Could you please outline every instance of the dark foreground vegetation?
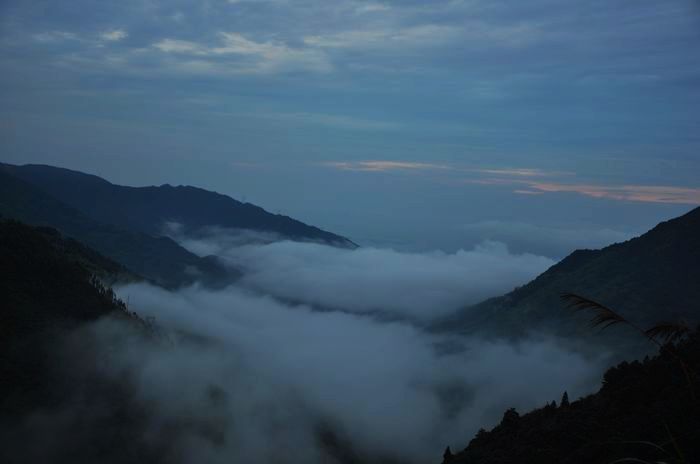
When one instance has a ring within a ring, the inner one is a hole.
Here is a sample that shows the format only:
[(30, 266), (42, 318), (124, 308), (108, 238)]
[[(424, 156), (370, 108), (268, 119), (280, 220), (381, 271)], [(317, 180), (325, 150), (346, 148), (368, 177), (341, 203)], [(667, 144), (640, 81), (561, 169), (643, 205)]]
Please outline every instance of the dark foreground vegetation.
[(700, 377), (700, 331), (696, 330), (676, 345), (667, 345), (655, 357), (633, 362), (624, 362), (606, 371), (599, 392), (569, 403), (567, 394), (558, 404), (554, 401), (544, 407), (522, 415), (513, 409), (506, 411), (500, 424), (490, 431), (481, 430), (463, 451), (455, 454), (446, 453), (444, 462), (454, 464), (571, 463), (603, 464), (617, 462), (642, 463), (700, 463)]
[(0, 222), (0, 290), (3, 296), (0, 308), (0, 463), (160, 462), (165, 455), (154, 445), (146, 445), (143, 438), (144, 406), (133, 404), (126, 383), (113, 381), (101, 374), (100, 358), (93, 341), (77, 332), (84, 325), (102, 318), (112, 319), (130, 328), (135, 336), (152, 337), (151, 325), (134, 314), (102, 283), (118, 278), (137, 278), (123, 267), (75, 241), (64, 238), (53, 229), (32, 227), (7, 220)]

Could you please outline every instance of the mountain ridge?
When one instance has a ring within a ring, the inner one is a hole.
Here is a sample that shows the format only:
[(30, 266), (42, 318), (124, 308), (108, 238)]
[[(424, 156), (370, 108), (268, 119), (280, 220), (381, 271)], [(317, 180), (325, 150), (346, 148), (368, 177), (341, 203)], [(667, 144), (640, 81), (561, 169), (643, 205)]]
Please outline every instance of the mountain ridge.
[(99, 221), (143, 232), (152, 235), (163, 235), (163, 227), (166, 222), (176, 222), (182, 224), (185, 232), (195, 232), (207, 227), (217, 227), (271, 232), (293, 240), (317, 241), (336, 246), (353, 247), (358, 246), (347, 238), (304, 223), (287, 216), (271, 213), (258, 206), (236, 200), (227, 195), (193, 186), (164, 184), (157, 186), (131, 187), (112, 183), (98, 176), (64, 168), (38, 164), (15, 165), (9, 164), (0, 164), (0, 168), (41, 189), (70, 206)]
[(565, 293), (576, 293), (604, 304), (641, 325), (656, 323), (660, 319), (674, 321), (683, 318), (695, 323), (700, 322), (700, 310), (697, 303), (700, 299), (700, 230), (700, 208), (695, 208), (682, 216), (662, 222), (640, 236), (596, 250), (576, 250), (528, 283), (504, 295), (492, 298), (463, 309), (455, 315), (437, 323), (435, 329), (468, 333), (485, 329), (497, 335), (523, 335), (532, 331), (544, 331), (566, 336), (586, 336), (591, 333), (582, 317), (569, 312), (559, 297)]
[(235, 277), (236, 273), (228, 270), (211, 258), (201, 258), (188, 251), (168, 237), (154, 237), (141, 232), (125, 230), (110, 224), (104, 224), (87, 216), (28, 183), (0, 169), (0, 215), (36, 226), (45, 226), (55, 228), (66, 235), (81, 242), (123, 265), (131, 271), (166, 287), (175, 287), (192, 283), (198, 278), (216, 282)]

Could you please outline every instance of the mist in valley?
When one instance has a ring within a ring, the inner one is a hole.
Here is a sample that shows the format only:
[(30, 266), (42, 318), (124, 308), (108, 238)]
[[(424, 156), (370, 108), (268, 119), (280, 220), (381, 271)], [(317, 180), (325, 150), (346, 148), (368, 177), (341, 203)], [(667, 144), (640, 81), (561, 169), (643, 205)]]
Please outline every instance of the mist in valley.
[[(137, 337), (122, 323), (104, 320), (80, 332), (80, 340), (90, 339), (98, 377), (127, 389), (137, 410), (144, 412), (138, 422), (144, 446), (159, 450), (159, 456), (177, 462), (435, 462), (446, 445), (460, 446), (481, 428), (495, 425), (509, 406), (524, 410), (559, 399), (565, 389), (574, 397), (591, 391), (598, 385), (602, 363), (568, 350), (555, 340), (534, 335), (518, 342), (432, 333), (423, 328), (429, 322), (469, 303), (507, 291), (533, 278), (553, 263), (545, 257), (511, 254), (503, 244), (491, 243), (453, 254), (437, 253), (410, 254), (384, 249), (341, 249), (322, 245), (236, 236), (236, 231), (215, 230), (191, 238), (179, 237), (180, 243), (202, 254), (216, 253), (224, 261), (244, 271), (244, 277), (228, 287), (213, 289), (199, 284), (171, 291), (142, 282), (117, 287), (117, 294), (142, 317), (155, 322), (158, 337)], [(48, 414), (41, 436), (63, 434), (60, 415)], [(55, 428), (54, 434), (45, 434), (46, 427)]]

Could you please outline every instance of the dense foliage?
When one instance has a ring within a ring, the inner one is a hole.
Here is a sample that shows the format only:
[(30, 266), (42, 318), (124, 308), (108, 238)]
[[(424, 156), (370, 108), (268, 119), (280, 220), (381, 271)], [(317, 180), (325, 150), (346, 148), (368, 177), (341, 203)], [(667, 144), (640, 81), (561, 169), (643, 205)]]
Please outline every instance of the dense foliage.
[(463, 451), (445, 458), (445, 463), (458, 464), (571, 463), (604, 464), (627, 458), (651, 462), (684, 463), (700, 462), (700, 376), (700, 332), (696, 331), (676, 346), (669, 345), (656, 356), (642, 361), (624, 362), (606, 371), (600, 392), (569, 403), (567, 393), (559, 405), (555, 402), (521, 416), (513, 409), (506, 411), (500, 424), (489, 432), (481, 430)]
[(113, 381), (100, 374), (99, 354), (92, 339), (78, 330), (98, 320), (110, 319), (129, 328), (133, 334), (151, 338), (155, 332), (152, 323), (143, 320), (129, 310), (102, 281), (135, 277), (125, 268), (75, 241), (64, 238), (54, 229), (33, 227), (6, 220), (0, 222), (0, 289), (4, 297), (0, 310), (0, 462), (14, 463), (55, 462), (159, 462), (168, 456), (143, 441), (144, 412), (142, 405), (133, 404), (127, 383)]

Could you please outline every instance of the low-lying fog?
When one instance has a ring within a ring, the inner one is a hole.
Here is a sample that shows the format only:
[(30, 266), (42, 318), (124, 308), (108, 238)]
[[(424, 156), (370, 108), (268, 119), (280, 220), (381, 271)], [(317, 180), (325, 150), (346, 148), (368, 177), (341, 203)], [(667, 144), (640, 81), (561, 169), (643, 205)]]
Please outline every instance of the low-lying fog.
[[(217, 254), (230, 264), (244, 270), (246, 275), (234, 285), (216, 291), (197, 285), (172, 292), (143, 283), (118, 287), (118, 293), (142, 317), (153, 317), (170, 335), (171, 343), (130, 343), (109, 352), (109, 363), (116, 372), (130, 372), (137, 394), (154, 407), (153, 432), (184, 419), (199, 426), (172, 429), (172, 443), (189, 462), (254, 462), (325, 463), (352, 456), (362, 462), (385, 459), (403, 462), (439, 462), (444, 446), (464, 447), (479, 428), (495, 426), (508, 406), (523, 411), (560, 397), (565, 389), (575, 397), (595, 387), (601, 366), (542, 337), (516, 344), (430, 333), (421, 328), (424, 323), (487, 297), (501, 294), (528, 281), (554, 263), (540, 256), (510, 254), (503, 244), (489, 243), (453, 254), (437, 253), (411, 254), (376, 248), (343, 249), (317, 244), (242, 239), (231, 231), (215, 230), (196, 238), (177, 237), (182, 244), (200, 254)], [(96, 330), (116, 330), (103, 322)], [(215, 440), (202, 431), (218, 430)]]

